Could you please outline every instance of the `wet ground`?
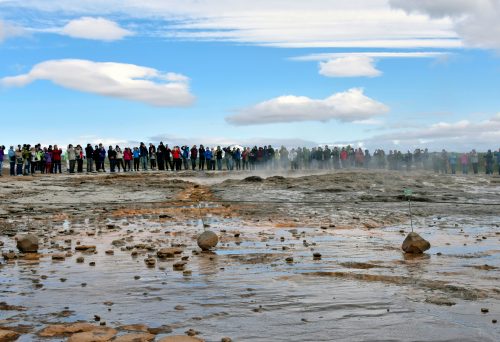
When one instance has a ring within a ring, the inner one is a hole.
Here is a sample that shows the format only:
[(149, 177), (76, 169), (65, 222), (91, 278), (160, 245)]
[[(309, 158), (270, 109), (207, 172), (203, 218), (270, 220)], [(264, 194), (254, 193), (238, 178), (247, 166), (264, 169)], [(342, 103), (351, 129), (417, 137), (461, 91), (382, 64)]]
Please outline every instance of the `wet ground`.
[[(299, 173), (261, 173), (255, 178), (248, 174), (147, 173), (126, 175), (50, 176), (3, 178), (0, 182), (0, 247), (5, 255), (0, 265), (0, 329), (18, 332), (18, 341), (64, 341), (73, 334), (58, 325), (60, 334), (43, 338), (47, 328), (62, 323), (89, 322), (96, 328), (109, 327), (109, 340), (139, 331), (144, 341), (157, 340), (174, 335), (192, 335), (207, 341), (219, 341), (224, 337), (240, 341), (499, 341), (500, 327), (496, 322), (500, 315), (500, 179), (492, 177), (435, 175), (430, 173), (399, 173), (376, 171), (352, 171), (307, 175)], [(405, 255), (400, 249), (402, 241), (411, 230), (407, 203), (401, 193), (405, 187), (413, 190), (413, 227), (433, 245), (425, 254), (417, 256)], [(16, 250), (14, 235), (30, 231), (41, 238), (39, 254), (21, 254)], [(205, 230), (215, 231), (221, 240), (214, 252), (201, 252), (195, 238)], [(175, 255), (159, 259), (156, 251), (165, 247), (175, 248)]]

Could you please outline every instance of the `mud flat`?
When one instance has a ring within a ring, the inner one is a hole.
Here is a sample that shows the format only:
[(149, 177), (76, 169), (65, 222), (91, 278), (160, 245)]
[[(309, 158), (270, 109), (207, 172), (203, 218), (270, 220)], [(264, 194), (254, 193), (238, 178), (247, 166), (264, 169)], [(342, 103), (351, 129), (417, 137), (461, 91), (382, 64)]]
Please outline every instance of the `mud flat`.
[[(316, 173), (241, 173), (153, 172), (133, 174), (107, 174), (21, 177), (0, 179), (0, 250), (0, 340), (35, 341), (172, 341), (178, 340), (233, 341), (496, 341), (500, 340), (500, 245), (500, 179), (495, 177), (448, 175), (357, 170)], [(411, 230), (403, 188), (413, 189), (413, 223), (416, 231), (431, 243), (432, 248), (422, 255), (406, 255), (401, 250), (401, 242)], [(39, 253), (20, 253), (16, 247), (15, 235), (31, 233), (39, 237)], [(214, 251), (202, 252), (195, 240), (205, 229), (218, 234), (219, 244)]]

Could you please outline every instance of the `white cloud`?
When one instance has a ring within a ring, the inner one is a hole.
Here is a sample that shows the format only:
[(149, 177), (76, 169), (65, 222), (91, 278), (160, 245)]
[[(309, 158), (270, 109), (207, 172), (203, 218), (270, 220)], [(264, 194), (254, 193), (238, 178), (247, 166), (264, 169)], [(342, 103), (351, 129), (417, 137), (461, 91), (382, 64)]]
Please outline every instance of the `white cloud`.
[(500, 113), (499, 113), (486, 120), (478, 121), (463, 120), (455, 122), (439, 122), (425, 127), (413, 129), (403, 129), (393, 132), (375, 136), (368, 140), (374, 145), (377, 141), (381, 144), (386, 144), (391, 141), (398, 141), (399, 145), (411, 147), (426, 146), (433, 146), (438, 149), (445, 148), (464, 151), (479, 147), (486, 148), (498, 148), (498, 143), (500, 140)]
[(190, 94), (188, 80), (185, 76), (173, 73), (163, 74), (155, 69), (132, 64), (114, 63), (110, 62), (102, 63), (87, 60), (71, 59), (51, 60), (40, 63), (34, 66), (29, 73), (0, 79), (0, 85), (21, 87), (38, 80), (48, 80), (63, 87), (80, 91), (101, 95), (142, 102), (156, 106), (186, 106), (191, 104), (195, 98)]
[(310, 54), (302, 56), (294, 57), (290, 58), (291, 60), (298, 61), (326, 61), (339, 58), (346, 57), (356, 56), (377, 58), (440, 58), (445, 57), (450, 54), (446, 52), (402, 52), (372, 52), (366, 51), (368, 52), (356, 52), (334, 53), (322, 53)]
[(159, 33), (165, 36), (181, 39), (208, 40), (218, 40), (284, 47), (377, 47), (381, 48), (394, 47), (404, 48), (439, 47), (460, 47), (461, 43), (453, 29), (452, 21), (446, 18), (431, 18), (426, 15), (417, 13), (409, 15), (402, 10), (395, 10), (390, 7), (387, 0), (362, 0), (340, 1), (310, 0), (306, 1), (270, 0), (134, 0), (121, 1), (115, 0), (88, 0), (84, 1), (64, 0), (55, 1), (37, 0), (9, 0), (9, 7), (36, 9), (42, 12), (58, 13), (62, 12), (72, 15), (101, 16), (118, 14), (123, 17), (141, 19), (150, 18), (164, 20), (168, 23), (158, 25), (157, 29), (139, 32), (143, 34)]
[(74, 38), (80, 38), (94, 40), (111, 41), (120, 40), (127, 36), (132, 35), (132, 32), (122, 28), (116, 23), (101, 17), (96, 18), (88, 17), (84, 17), (71, 21), (59, 31), (60, 33)]
[(282, 123), (306, 121), (316, 121), (325, 122), (333, 119), (345, 122), (349, 122), (368, 119), (381, 114), (386, 113), (389, 109), (387, 106), (364, 95), (362, 89), (354, 88), (344, 92), (336, 93), (325, 99), (312, 99), (308, 97), (291, 95), (274, 98), (244, 109), (232, 116), (226, 117), (226, 121), (233, 125), (252, 125), (276, 123)]
[(496, 0), (390, 0), (390, 3), (393, 7), (402, 9), (411, 14), (417, 13), (418, 14), (423, 13), (427, 15), (431, 18), (439, 19), (443, 18), (451, 20), (454, 30), (463, 40), (466, 45), (471, 47), (484, 48), (500, 49), (500, 1)]
[(319, 73), (324, 76), (331, 77), (375, 77), (379, 76), (383, 73), (374, 67), (374, 59), (367, 56), (347, 56), (345, 57), (341, 57), (329, 60), (325, 62), (320, 62), (319, 67)]

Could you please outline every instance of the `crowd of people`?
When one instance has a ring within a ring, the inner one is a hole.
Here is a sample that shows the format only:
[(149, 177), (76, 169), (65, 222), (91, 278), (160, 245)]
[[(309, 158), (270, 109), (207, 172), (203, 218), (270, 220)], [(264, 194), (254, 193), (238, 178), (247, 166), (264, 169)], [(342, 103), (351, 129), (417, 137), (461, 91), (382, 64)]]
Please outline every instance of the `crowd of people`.
[(500, 175), (500, 149), (494, 153), (490, 150), (480, 155), (474, 150), (464, 153), (447, 152), (446, 150), (431, 153), (426, 149), (418, 149), (404, 153), (392, 149), (386, 154), (384, 150), (378, 148), (372, 155), (369, 150), (347, 146), (330, 148), (329, 146), (309, 148), (301, 147), (288, 149), (283, 146), (274, 149), (271, 145), (251, 148), (237, 146), (219, 147), (206, 147), (202, 145), (168, 147), (170, 145), (161, 143), (157, 146), (151, 143), (147, 146), (143, 142), (137, 147), (108, 146), (87, 144), (84, 148), (80, 145), (68, 145), (64, 151), (57, 145), (43, 147), (39, 144), (32, 146), (28, 144), (12, 146), (7, 151), (5, 146), (0, 146), (0, 170), (3, 170), (4, 161), (8, 162), (11, 176), (61, 173), (65, 171), (71, 173), (96, 172), (121, 172), (157, 170), (173, 171), (188, 170), (214, 171), (220, 170), (293, 169), (331, 169), (372, 168), (409, 171), (415, 169), (433, 170), (438, 173), (468, 173), (470, 169), (475, 174), (479, 173), (480, 163), (483, 163), (486, 174), (492, 174), (496, 163)]

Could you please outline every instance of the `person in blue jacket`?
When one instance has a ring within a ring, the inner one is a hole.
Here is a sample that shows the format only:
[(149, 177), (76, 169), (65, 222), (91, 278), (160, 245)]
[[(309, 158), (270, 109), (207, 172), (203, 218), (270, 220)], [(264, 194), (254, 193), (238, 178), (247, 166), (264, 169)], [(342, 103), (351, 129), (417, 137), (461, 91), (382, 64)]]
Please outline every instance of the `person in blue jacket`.
[(213, 154), (210, 148), (208, 147), (206, 147), (205, 150), (205, 158), (206, 162), (207, 170), (212, 170), (213, 168), (212, 169), (213, 158)]

